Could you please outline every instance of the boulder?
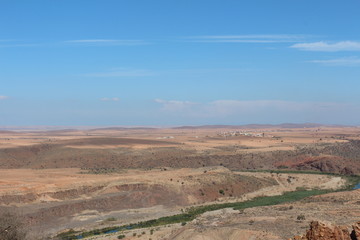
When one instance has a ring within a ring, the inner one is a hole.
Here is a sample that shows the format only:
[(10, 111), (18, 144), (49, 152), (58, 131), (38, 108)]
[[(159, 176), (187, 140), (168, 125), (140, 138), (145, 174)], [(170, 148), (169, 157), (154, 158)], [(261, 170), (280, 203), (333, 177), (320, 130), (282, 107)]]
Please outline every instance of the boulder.
[[(301, 236), (296, 236), (292, 239), (297, 240), (360, 240), (360, 238), (354, 239), (350, 233), (347, 227), (343, 226), (332, 226), (316, 221), (312, 221), (310, 224), (310, 229), (308, 230), (307, 231), (305, 235)], [(355, 232), (357, 231), (354, 229), (357, 229), (359, 235), (360, 231), (360, 225), (354, 225), (353, 227)]]
[(353, 230), (351, 236), (353, 240), (360, 240), (360, 221), (358, 222), (353, 225), (352, 224)]

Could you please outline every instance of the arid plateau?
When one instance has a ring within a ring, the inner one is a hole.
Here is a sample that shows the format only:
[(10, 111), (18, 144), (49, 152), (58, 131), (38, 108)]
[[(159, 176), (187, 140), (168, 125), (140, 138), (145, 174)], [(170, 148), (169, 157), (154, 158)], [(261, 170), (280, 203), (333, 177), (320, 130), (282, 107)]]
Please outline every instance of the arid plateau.
[(360, 221), (360, 191), (356, 186), (360, 181), (360, 127), (326, 126), (311, 124), (284, 124), (280, 125), (217, 126), (162, 128), (124, 128), (118, 127), (90, 129), (85, 128), (58, 130), (34, 129), (6, 129), (0, 132), (0, 212), (15, 214), (20, 220), (27, 239), (140, 239), (144, 240), (167, 239), (212, 239), (216, 240), (229, 239), (314, 239), (297, 237), (305, 234), (311, 222), (316, 221), (327, 226), (342, 225), (351, 229), (351, 225)]

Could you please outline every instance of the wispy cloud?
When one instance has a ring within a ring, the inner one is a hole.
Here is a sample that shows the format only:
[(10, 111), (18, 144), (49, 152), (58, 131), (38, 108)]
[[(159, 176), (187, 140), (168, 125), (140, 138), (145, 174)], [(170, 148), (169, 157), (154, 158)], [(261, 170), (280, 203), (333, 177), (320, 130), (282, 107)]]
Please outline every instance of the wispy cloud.
[(193, 102), (189, 101), (168, 100), (159, 99), (155, 99), (154, 101), (162, 105), (162, 110), (166, 111), (175, 112), (183, 110), (187, 110), (191, 107), (198, 104), (198, 103)]
[(116, 97), (109, 98), (105, 97), (103, 98), (101, 98), (100, 101), (114, 101), (115, 102), (120, 101), (120, 98)]
[(4, 100), (10, 98), (7, 96), (0, 96), (0, 100)]
[(305, 51), (319, 51), (328, 52), (347, 51), (360, 51), (360, 42), (358, 41), (344, 41), (332, 43), (325, 42), (323, 41), (319, 41), (321, 42), (303, 43), (298, 43), (291, 46), (291, 48), (294, 48)]
[(339, 104), (335, 103), (319, 102), (299, 102), (293, 101), (271, 100), (256, 100), (250, 101), (228, 100), (219, 100), (208, 103), (212, 112), (221, 113), (226, 115), (238, 113), (253, 113), (268, 112), (270, 108), (275, 111), (284, 111), (293, 112), (309, 110), (334, 108), (335, 107), (339, 107)]
[(329, 102), (303, 102), (274, 100), (254, 100), (250, 101), (232, 100), (219, 100), (203, 103), (196, 103), (189, 101), (166, 100), (156, 99), (155, 101), (161, 105), (161, 111), (180, 117), (194, 119), (217, 119), (221, 121), (224, 119), (239, 119), (239, 121), (254, 121), (254, 119), (279, 119), (295, 121), (301, 116), (307, 117), (309, 121), (313, 119), (314, 121), (321, 118), (324, 116), (337, 116), (340, 112), (355, 108), (346, 104)]
[(315, 60), (309, 61), (309, 62), (321, 64), (329, 66), (360, 66), (360, 58), (356, 57), (345, 57), (343, 58), (332, 59), (324, 60)]
[(0, 39), (0, 48), (6, 48), (23, 47), (35, 47), (48, 46), (48, 44), (34, 43), (21, 43), (13, 41), (1, 41)]
[(116, 69), (112, 69), (106, 72), (99, 72), (93, 73), (83, 74), (80, 76), (91, 77), (103, 77), (101, 78), (110, 77), (142, 77), (151, 76), (155, 75), (155, 73), (151, 71), (142, 69), (132, 69), (118, 68), (114, 68)]
[(150, 43), (148, 41), (140, 40), (117, 39), (84, 39), (72, 40), (53, 42), (27, 42), (20, 40), (12, 40), (0, 39), (0, 48), (23, 47), (48, 47), (71, 46), (127, 46), (146, 45)]
[(295, 42), (299, 42), (304, 41), (304, 39), (308, 37), (307, 35), (303, 35), (281, 34), (271, 34), (267, 35), (262, 34), (255, 35), (257, 34), (253, 35), (215, 35), (201, 36), (197, 36), (187, 37), (188, 41), (194, 42), (215, 43), (278, 43)]
[(267, 34), (269, 35), (263, 34), (257, 34), (259, 35), (253, 34), (255, 35), (216, 35), (198, 36), (197, 38), (219, 39), (302, 39), (306, 37), (308, 35), (302, 35), (282, 34)]
[(0, 39), (0, 42), (12, 42), (17, 40), (9, 39)]
[(144, 45), (149, 43), (143, 40), (133, 40), (113, 39), (80, 39), (78, 40), (68, 40), (64, 42), (68, 44), (85, 45), (92, 45), (90, 46), (97, 45), (113, 45), (111, 46), (118, 45), (132, 46), (135, 45)]

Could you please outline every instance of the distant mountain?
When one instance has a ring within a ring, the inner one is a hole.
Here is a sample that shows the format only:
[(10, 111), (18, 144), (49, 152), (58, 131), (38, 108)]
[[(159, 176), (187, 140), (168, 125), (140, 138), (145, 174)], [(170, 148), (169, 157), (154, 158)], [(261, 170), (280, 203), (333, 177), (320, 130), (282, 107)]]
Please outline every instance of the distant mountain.
[(12, 134), (17, 133), (12, 131), (7, 130), (0, 130), (0, 134)]
[(97, 128), (89, 130), (90, 131), (100, 131), (98, 130), (114, 131), (131, 130), (154, 130), (159, 128), (147, 127), (108, 127), (106, 128)]
[[(74, 129), (60, 129), (58, 130), (45, 130), (42, 132), (51, 133), (49, 134), (54, 133), (52, 134), (61, 133), (76, 132), (80, 130)], [(39, 131), (34, 131), (37, 132)]]
[(209, 129), (226, 128), (233, 128), (238, 127), (240, 126), (230, 125), (203, 125), (199, 126), (186, 126), (174, 127), (171, 129)]
[(278, 127), (285, 128), (314, 128), (319, 127), (326, 126), (328, 125), (313, 123), (305, 123), (301, 124), (291, 123), (285, 123), (277, 125)]
[(329, 127), (347, 127), (349, 126), (339, 125), (329, 125), (313, 123), (285, 123), (281, 124), (256, 124), (236, 125), (212, 125), (192, 126), (185, 126), (175, 127), (172, 129), (215, 129), (228, 128), (249, 129), (253, 129), (274, 128), (308, 128)]

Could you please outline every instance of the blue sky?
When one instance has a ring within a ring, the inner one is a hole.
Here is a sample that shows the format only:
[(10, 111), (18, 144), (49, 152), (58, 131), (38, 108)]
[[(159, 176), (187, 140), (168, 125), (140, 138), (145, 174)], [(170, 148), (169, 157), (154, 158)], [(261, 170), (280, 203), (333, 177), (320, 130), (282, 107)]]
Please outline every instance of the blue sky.
[(261, 0), (242, 1), (224, 0), (64, 0), (59, 1), (43, 0), (0, 0), (0, 126), (11, 125), (162, 125), (243, 124), (251, 123), (316, 122), (320, 123), (360, 125), (360, 60), (359, 1)]

